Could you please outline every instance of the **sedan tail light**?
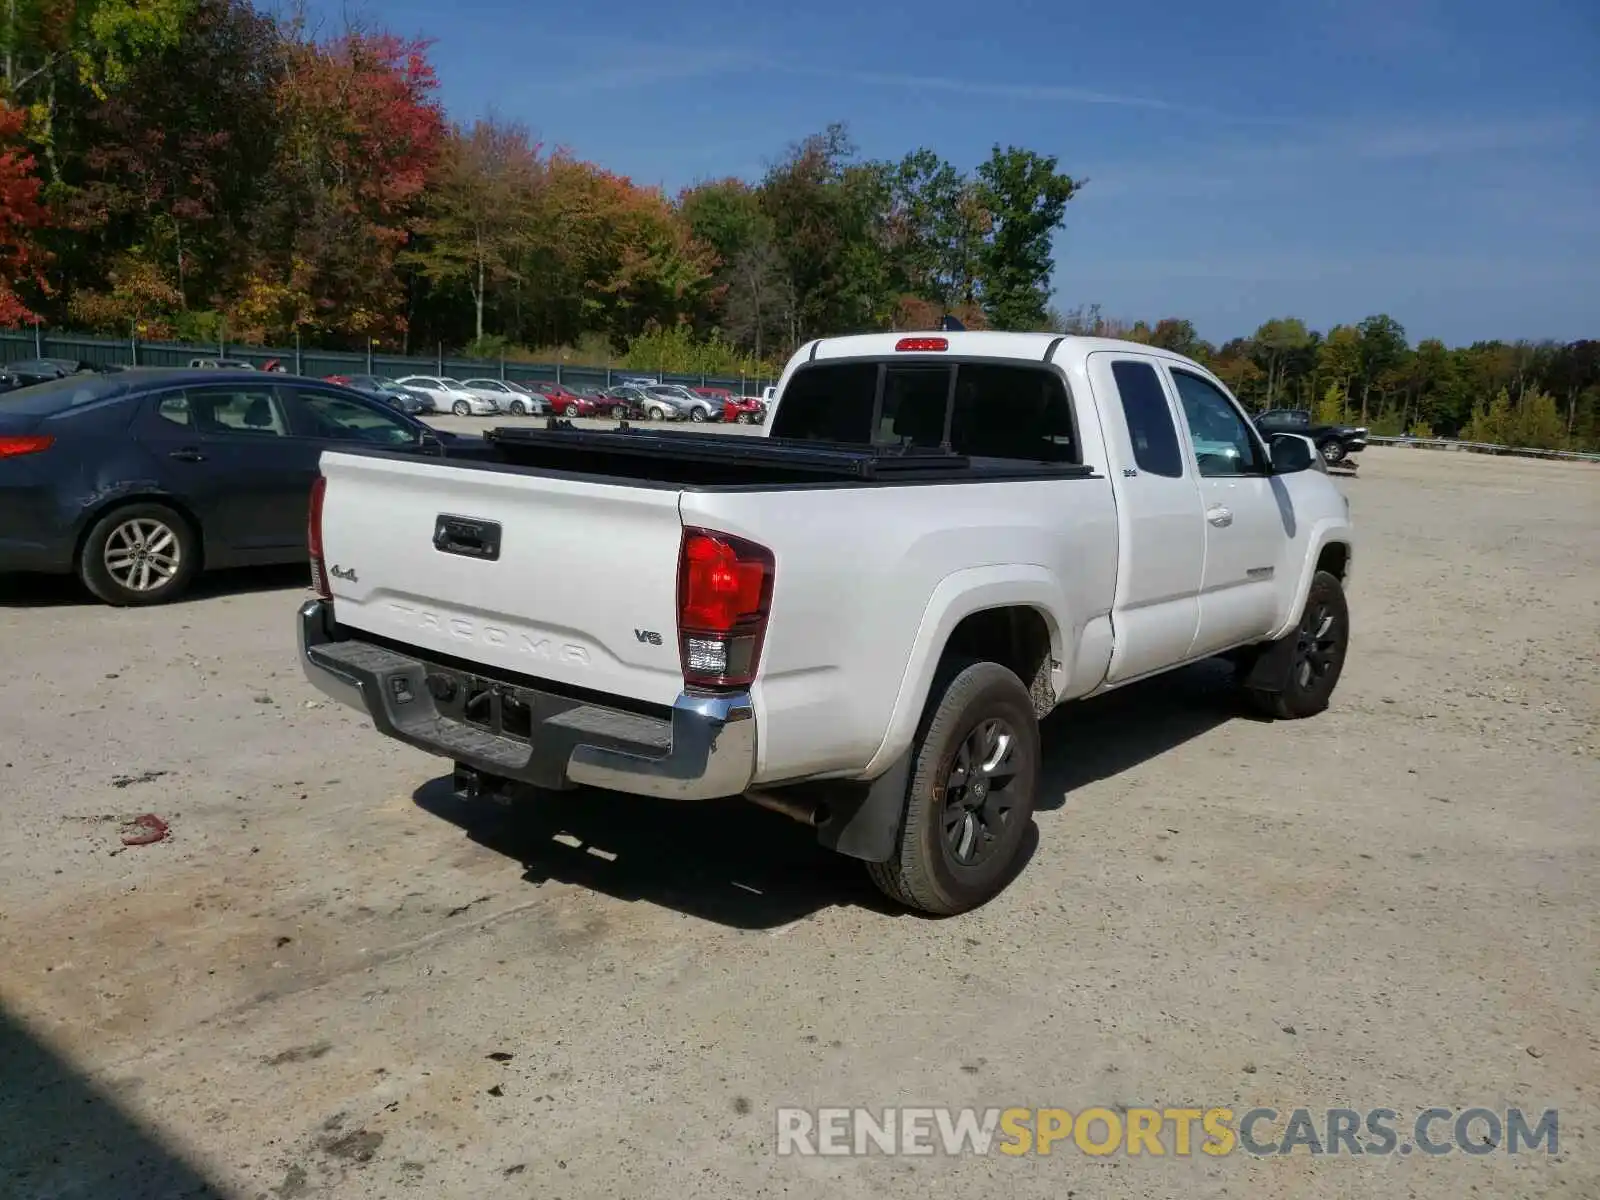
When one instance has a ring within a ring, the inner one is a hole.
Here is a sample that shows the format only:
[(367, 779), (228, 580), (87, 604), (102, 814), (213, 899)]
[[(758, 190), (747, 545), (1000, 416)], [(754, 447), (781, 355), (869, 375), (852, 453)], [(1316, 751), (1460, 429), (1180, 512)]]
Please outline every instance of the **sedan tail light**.
[(0, 459), (21, 456), (45, 451), (54, 443), (54, 437), (47, 435), (0, 435)]
[(775, 562), (771, 551), (752, 542), (709, 530), (685, 528), (680, 552), (678, 626), (684, 685), (718, 690), (748, 686), (756, 677), (769, 614), (775, 575)]

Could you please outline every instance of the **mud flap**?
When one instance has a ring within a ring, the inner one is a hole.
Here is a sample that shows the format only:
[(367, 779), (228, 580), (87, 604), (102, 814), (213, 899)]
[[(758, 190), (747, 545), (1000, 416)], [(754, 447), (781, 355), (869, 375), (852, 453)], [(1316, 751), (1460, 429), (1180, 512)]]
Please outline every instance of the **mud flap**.
[(1282, 693), (1287, 688), (1294, 661), (1294, 654), (1297, 644), (1297, 631), (1292, 629), (1289, 634), (1273, 642), (1264, 644), (1257, 649), (1247, 668), (1241, 671), (1239, 679), (1242, 686), (1250, 690), (1274, 694)]
[(826, 798), (829, 810), (828, 819), (817, 826), (818, 842), (824, 847), (846, 856), (869, 862), (885, 862), (894, 856), (905, 811), (913, 757), (908, 749), (885, 773), (869, 783), (849, 783), (828, 787)]

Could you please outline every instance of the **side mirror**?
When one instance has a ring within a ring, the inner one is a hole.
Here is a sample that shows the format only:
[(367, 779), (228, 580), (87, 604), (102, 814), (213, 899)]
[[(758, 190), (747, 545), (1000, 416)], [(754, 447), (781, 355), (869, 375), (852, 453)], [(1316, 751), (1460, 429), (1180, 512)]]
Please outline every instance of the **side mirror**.
[(1274, 474), (1288, 474), (1313, 469), (1318, 454), (1309, 439), (1293, 434), (1279, 434), (1272, 437), (1269, 445), (1272, 465)]

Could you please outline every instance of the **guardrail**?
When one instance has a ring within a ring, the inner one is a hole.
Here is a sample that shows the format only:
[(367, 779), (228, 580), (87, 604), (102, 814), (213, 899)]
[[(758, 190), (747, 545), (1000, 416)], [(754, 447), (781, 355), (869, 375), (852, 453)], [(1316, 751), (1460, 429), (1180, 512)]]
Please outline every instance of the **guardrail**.
[(1368, 435), (1368, 444), (1392, 445), (1439, 450), (1461, 451), (1502, 456), (1517, 456), (1600, 463), (1600, 453), (1577, 452), (1524, 447), (1513, 447), (1489, 443), (1473, 442), (1441, 438), (1419, 438), (1404, 436)]

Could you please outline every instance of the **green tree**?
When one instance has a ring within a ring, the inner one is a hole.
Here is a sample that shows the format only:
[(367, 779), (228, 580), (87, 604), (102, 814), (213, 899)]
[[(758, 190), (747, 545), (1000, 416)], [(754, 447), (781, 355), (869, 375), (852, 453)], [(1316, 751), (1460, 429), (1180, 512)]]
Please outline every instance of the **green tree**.
[(1344, 424), (1348, 397), (1338, 383), (1330, 382), (1323, 394), (1314, 413), (1314, 421), (1319, 424)]
[(1361, 335), (1355, 327), (1348, 325), (1338, 325), (1331, 329), (1318, 348), (1318, 373), (1338, 386), (1348, 395), (1357, 385), (1362, 368), (1361, 351)]
[(990, 216), (977, 186), (929, 149), (918, 149), (901, 161), (892, 177), (893, 206), (890, 235), (900, 261), (904, 285), (911, 293), (934, 303), (945, 312), (975, 303), (983, 242), (990, 230)]
[(1511, 442), (1518, 446), (1543, 449), (1561, 449), (1566, 445), (1567, 437), (1563, 416), (1553, 396), (1539, 389), (1531, 389), (1523, 394), (1511, 425)]
[(1496, 444), (1508, 444), (1514, 439), (1516, 417), (1508, 390), (1502, 387), (1487, 407), (1480, 401), (1474, 407), (1471, 419), (1462, 432), (1462, 440)]
[(1290, 364), (1312, 344), (1311, 334), (1302, 320), (1293, 317), (1268, 320), (1258, 328), (1253, 338), (1255, 362), (1265, 376), (1265, 404), (1269, 409), (1281, 403)]
[(1057, 171), (1057, 158), (1014, 147), (1001, 148), (996, 144), (989, 159), (978, 168), (979, 196), (993, 226), (979, 257), (983, 307), (993, 328), (1028, 330), (1043, 328), (1047, 321), (1047, 307), (1051, 294), (1053, 236), (1063, 225), (1066, 205), (1084, 184)]
[(1360, 336), (1361, 386), (1360, 420), (1364, 426), (1369, 421), (1369, 399), (1375, 388), (1382, 394), (1395, 383), (1395, 371), (1402, 367), (1409, 349), (1404, 328), (1396, 321), (1384, 313), (1362, 319), (1357, 328)]

